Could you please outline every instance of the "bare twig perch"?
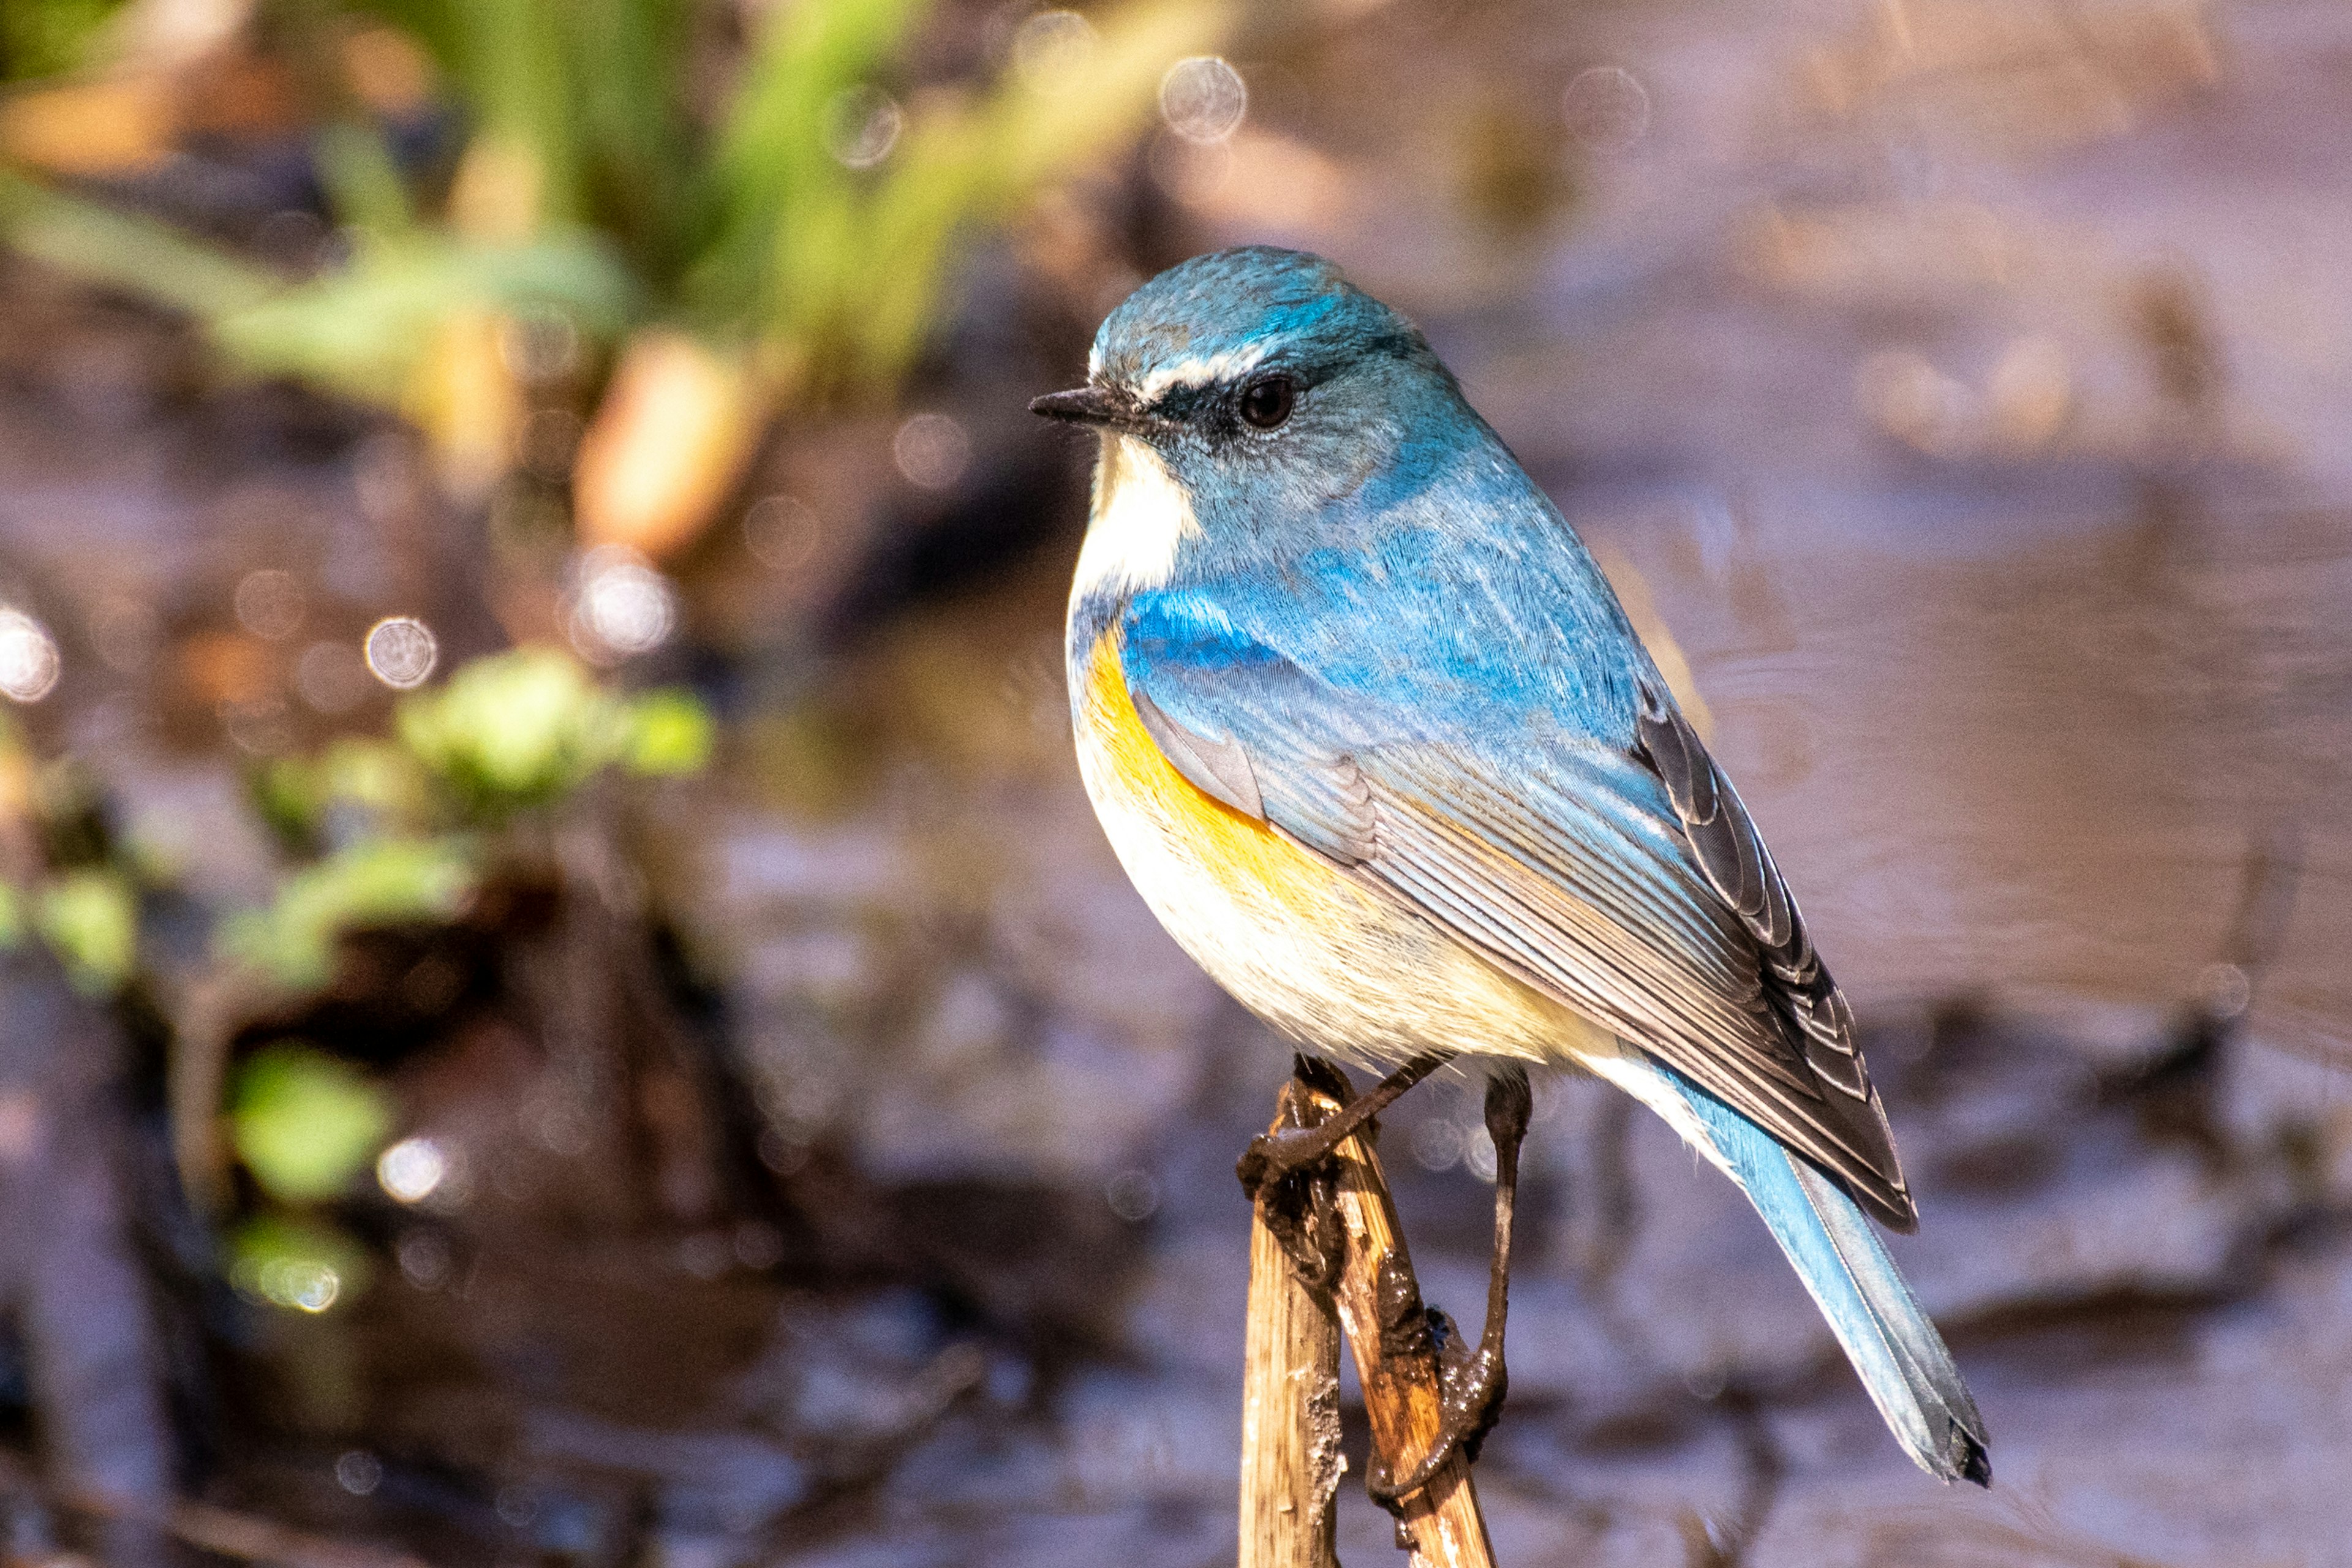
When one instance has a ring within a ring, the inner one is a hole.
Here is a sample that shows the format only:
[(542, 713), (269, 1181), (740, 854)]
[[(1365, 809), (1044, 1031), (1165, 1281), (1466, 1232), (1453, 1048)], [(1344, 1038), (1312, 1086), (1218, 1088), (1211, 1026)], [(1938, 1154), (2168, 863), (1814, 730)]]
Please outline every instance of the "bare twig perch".
[[(1244, 1420), (1243, 1568), (1278, 1562), (1329, 1568), (1331, 1556), (1312, 1556), (1312, 1532), (1295, 1531), (1265, 1550), (1295, 1553), (1252, 1558), (1253, 1542), (1276, 1534), (1285, 1500), (1303, 1510), (1325, 1474), (1311, 1439), (1278, 1449), (1288, 1419), (1312, 1431), (1312, 1412), (1284, 1403), (1276, 1384), (1307, 1367), (1306, 1341), (1276, 1334), (1301, 1300), (1321, 1310), (1323, 1280), (1349, 1343), (1364, 1394), (1375, 1452), (1374, 1475), (1408, 1476), (1439, 1440), (1442, 1421), (1436, 1348), (1369, 1126), (1335, 1150), (1336, 1177), (1286, 1178), (1262, 1192), (1254, 1226), (1248, 1411), (1282, 1413), (1273, 1426)], [(1456, 1452), (1398, 1507), (1400, 1544), (1411, 1543), (1412, 1568), (1494, 1568), (1467, 1460)], [(1276, 1127), (1316, 1125), (1338, 1110), (1351, 1089), (1334, 1068), (1302, 1060), (1299, 1079), (1286, 1087)], [(1287, 1479), (1260, 1477), (1265, 1468), (1286, 1461), (1296, 1468)]]
[[(1254, 1209), (1246, 1342), (1239, 1568), (1339, 1568), (1334, 1547), (1336, 1491), (1347, 1465), (1341, 1449), (1339, 1405), (1339, 1326), (1327, 1281), (1312, 1279), (1287, 1253), (1278, 1230), (1295, 1234), (1302, 1215), (1285, 1212), (1286, 1194), (1278, 1183), (1261, 1192)], [(1321, 1120), (1306, 1087), (1295, 1079), (1284, 1084), (1270, 1132)]]

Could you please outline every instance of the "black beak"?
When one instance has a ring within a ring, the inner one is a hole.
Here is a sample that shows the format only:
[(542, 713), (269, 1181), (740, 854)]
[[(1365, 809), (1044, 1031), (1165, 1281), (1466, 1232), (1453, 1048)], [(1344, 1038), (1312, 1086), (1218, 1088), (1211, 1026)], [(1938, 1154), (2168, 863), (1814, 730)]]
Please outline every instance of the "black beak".
[(1139, 413), (1123, 394), (1106, 388), (1091, 385), (1039, 396), (1029, 405), (1032, 414), (1076, 424), (1117, 426), (1137, 424)]

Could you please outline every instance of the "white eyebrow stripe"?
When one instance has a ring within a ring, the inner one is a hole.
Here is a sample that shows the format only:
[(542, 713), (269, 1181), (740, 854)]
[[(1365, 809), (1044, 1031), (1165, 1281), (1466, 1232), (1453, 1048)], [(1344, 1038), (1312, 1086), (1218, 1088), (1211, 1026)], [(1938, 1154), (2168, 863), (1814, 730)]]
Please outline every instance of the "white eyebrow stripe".
[(1180, 360), (1157, 370), (1135, 385), (1135, 395), (1147, 406), (1178, 387), (1193, 388), (1235, 379), (1255, 368), (1265, 359), (1268, 346), (1264, 342), (1249, 343), (1213, 354)]

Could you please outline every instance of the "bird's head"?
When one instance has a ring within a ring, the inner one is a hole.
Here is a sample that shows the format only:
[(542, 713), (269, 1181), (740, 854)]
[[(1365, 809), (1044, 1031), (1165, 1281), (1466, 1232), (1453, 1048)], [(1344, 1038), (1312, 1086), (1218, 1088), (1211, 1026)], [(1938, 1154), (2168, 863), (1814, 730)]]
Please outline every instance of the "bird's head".
[(1034, 413), (1101, 429), (1105, 436), (1088, 552), (1095, 567), (1139, 587), (1167, 580), (1181, 555), (1253, 553), (1306, 544), (1318, 520), (1378, 481), (1406, 481), (1456, 434), (1483, 429), (1421, 334), (1405, 318), (1348, 283), (1330, 262), (1302, 253), (1254, 246), (1192, 258), (1150, 279), (1112, 312), (1097, 333), (1086, 386), (1035, 399)]

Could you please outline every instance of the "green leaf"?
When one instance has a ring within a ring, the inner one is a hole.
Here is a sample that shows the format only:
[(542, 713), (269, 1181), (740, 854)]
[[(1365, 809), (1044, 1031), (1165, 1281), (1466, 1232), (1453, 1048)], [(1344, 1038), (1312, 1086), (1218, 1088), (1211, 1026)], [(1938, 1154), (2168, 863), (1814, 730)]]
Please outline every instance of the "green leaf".
[(68, 872), (41, 891), (37, 920), (43, 937), (64, 963), (70, 982), (86, 994), (103, 995), (117, 990), (128, 978), (135, 963), (137, 942), (136, 903), (131, 889), (120, 875), (108, 869), (91, 868)]
[(237, 1076), (230, 1119), (235, 1151), (267, 1193), (282, 1202), (309, 1203), (337, 1196), (373, 1158), (393, 1128), (392, 1106), (385, 1091), (354, 1068), (336, 1058), (297, 1046), (276, 1046), (261, 1051), (247, 1061)]
[[(833, 160), (825, 142), (826, 121), (839, 94), (878, 76), (925, 10), (929, 0), (812, 0), (806, 4), (772, 7), (733, 101), (714, 155), (713, 172), (722, 208), (719, 236), (694, 277), (698, 303), (722, 325), (745, 326), (772, 310), (803, 310), (790, 296), (814, 259), (820, 266), (839, 257), (838, 247), (822, 247), (812, 258), (801, 241), (807, 225), (827, 226), (830, 211), (853, 192), (849, 173)], [(793, 264), (782, 259), (786, 248), (797, 248), (805, 259)]]
[(579, 662), (559, 649), (539, 645), (478, 659), (461, 668), (441, 690), (411, 696), (400, 705), (396, 721), (401, 739), (416, 756), (473, 804), (495, 814), (559, 799), (619, 756), (629, 737), (620, 708), (593, 682)]
[(299, 757), (280, 757), (270, 760), (247, 773), (247, 791), (257, 814), (281, 845), (297, 847), (309, 842), (317, 830), (325, 802), (322, 772), (313, 760)]
[(0, 880), (0, 952), (13, 952), (21, 946), (26, 931), (26, 897), (12, 884)]
[(230, 1242), (229, 1279), (237, 1290), (288, 1309), (315, 1314), (358, 1295), (366, 1288), (372, 1272), (366, 1252), (341, 1231), (317, 1222), (270, 1215), (251, 1218), (236, 1229)]
[(677, 688), (649, 693), (627, 706), (628, 737), (622, 762), (630, 772), (647, 776), (676, 776), (699, 773), (708, 763), (716, 744), (716, 725), (707, 707), (691, 693)]
[(429, 783), (415, 754), (394, 741), (346, 737), (332, 743), (319, 763), (327, 805), (357, 807), (383, 832), (422, 827), (426, 822)]
[(421, 839), (382, 837), (354, 843), (286, 879), (270, 906), (235, 916), (226, 924), (219, 942), (225, 952), (293, 990), (315, 989), (331, 978), (336, 937), (344, 931), (416, 921), (446, 921), (458, 913), (472, 892), (477, 876), (474, 852), (467, 841), (453, 837)]

